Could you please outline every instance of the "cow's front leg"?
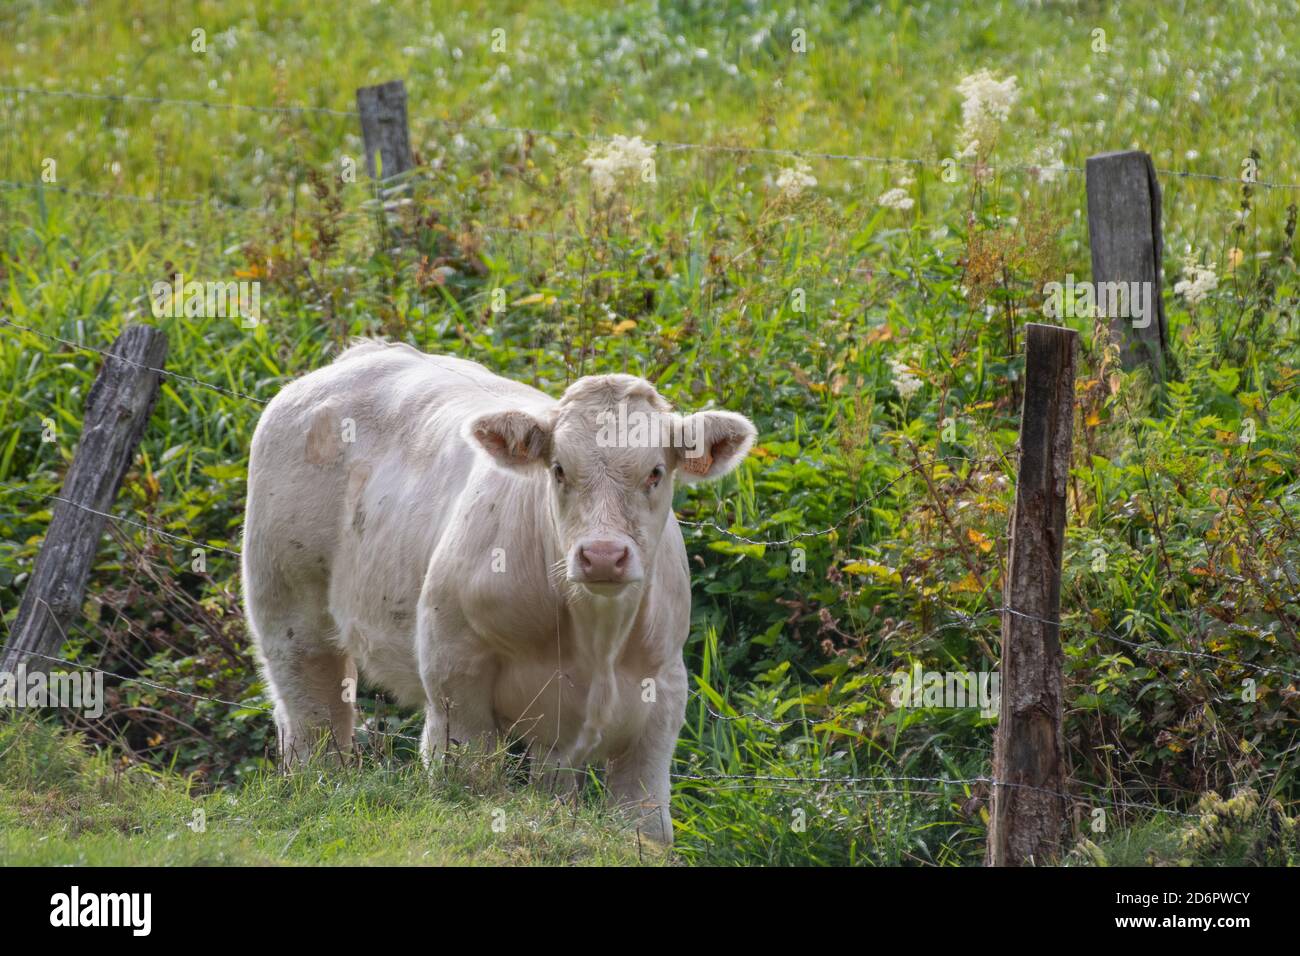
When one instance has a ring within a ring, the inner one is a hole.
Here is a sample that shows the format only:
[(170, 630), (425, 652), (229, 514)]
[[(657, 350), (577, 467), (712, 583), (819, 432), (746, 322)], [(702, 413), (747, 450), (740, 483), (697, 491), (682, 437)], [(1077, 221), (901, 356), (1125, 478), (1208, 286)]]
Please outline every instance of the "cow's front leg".
[(684, 722), (687, 679), (684, 664), (679, 660), (656, 681), (656, 690), (653, 701), (642, 699), (638, 706), (651, 708), (639, 737), (628, 750), (611, 759), (608, 768), (608, 785), (611, 795), (630, 817), (639, 834), (664, 845), (672, 845), (673, 833), (670, 809), (670, 768), (679, 733)]
[(576, 798), (587, 772), (557, 751), (554, 745), (535, 744), (530, 749), (530, 784), (547, 793), (566, 799)]
[(481, 644), (459, 612), (449, 608), (429, 606), (421, 609), (418, 626), (418, 658), (426, 699), (425, 725), (421, 738), (421, 755), (426, 764), (455, 745), (468, 744), (483, 751), (490, 751), (496, 743), (497, 729), (493, 705), (493, 693), (497, 670), (495, 658)]

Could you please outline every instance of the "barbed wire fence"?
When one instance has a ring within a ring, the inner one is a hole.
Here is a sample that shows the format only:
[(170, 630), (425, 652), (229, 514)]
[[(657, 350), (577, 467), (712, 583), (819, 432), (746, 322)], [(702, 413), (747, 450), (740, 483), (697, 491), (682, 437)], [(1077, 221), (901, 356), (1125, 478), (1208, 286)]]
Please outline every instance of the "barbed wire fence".
[[(935, 793), (947, 794), (950, 788), (990, 787), (1037, 792), (1066, 802), (1079, 800), (1078, 788), (1092, 789), (1094, 798), (1117, 808), (1195, 818), (1200, 815), (1152, 803), (1138, 803), (1111, 794), (1105, 785), (1069, 780), (1070, 788), (1044, 788), (997, 776), (945, 777), (917, 775), (815, 776), (697, 772), (673, 772), (678, 785), (715, 784), (761, 788), (833, 787), (866, 794), (885, 794), (878, 785), (921, 784), (943, 788)], [(1134, 640), (1110, 631), (1070, 625), (1005, 604), (958, 617), (935, 628), (931, 634), (955, 627), (973, 627), (980, 618), (1020, 619), (1057, 630), (1107, 640), (1157, 660), (1163, 657), (1225, 665), (1263, 675), (1300, 679), (1300, 673), (1196, 650)], [(722, 535), (744, 544), (783, 547), (836, 533), (902, 481), (938, 464), (961, 463), (972, 467), (1005, 462), (1003, 457), (939, 456), (904, 470), (854, 505), (829, 527), (773, 538), (753, 538), (711, 521), (679, 520), (683, 526)], [(0, 94), (60, 97), (195, 109), (360, 117), (359, 111), (306, 107), (264, 106), (118, 94), (106, 94), (0, 85)], [(893, 165), (942, 166), (944, 162), (919, 158), (651, 140), (652, 144), (666, 151), (694, 151)], [(91, 508), (73, 498), (2, 481), (0, 487), (35, 501), (53, 501), (171, 543), (211, 550), (235, 559), (241, 557), (239, 550), (212, 544), (150, 524), (147, 520)], [(134, 363), (113, 352), (88, 346), (0, 316), (0, 324), (71, 349), (130, 365), (153, 374), (261, 406), (268, 400), (163, 367)], [(272, 709), (254, 701), (238, 701), (188, 691), (135, 675), (121, 674), (27, 648), (0, 647), (60, 666), (91, 671), (118, 682), (204, 702), (270, 714)], [(37, 182), (0, 181), (0, 190), (47, 190), (87, 199), (194, 208), (206, 206), (222, 212), (249, 208), (216, 200), (139, 195), (76, 189)], [(789, 721), (745, 711), (721, 712), (699, 690), (691, 692), (708, 718), (720, 722), (753, 721), (775, 732), (818, 723), (807, 715)], [(609, 141), (604, 134), (434, 120), (451, 128), (534, 137), (568, 138), (588, 142)], [(599, 241), (598, 237), (493, 226), (486, 231), (579, 242)], [(1161, 176), (1242, 184), (1242, 178), (1180, 170), (1158, 169)], [(366, 734), (418, 744), (418, 737), (366, 726)], [(1300, 184), (1258, 181), (1248, 184), (1265, 189), (1296, 190)], [(1013, 164), (980, 168), (1039, 172), (1042, 167)], [(386, 208), (383, 196), (374, 207), (353, 211), (367, 218)], [(1085, 167), (1057, 166), (1051, 170), (1071, 174), (1086, 173)], [(55, 613), (46, 602), (42, 610), (57, 624)], [(915, 275), (915, 281), (952, 276)], [(132, 271), (111, 274), (139, 276), (146, 274)], [(897, 791), (916, 796), (915, 790)]]
[[(1159, 804), (1137, 802), (1112, 795), (1109, 786), (1072, 778), (1068, 784), (1077, 789), (1060, 791), (1003, 780), (991, 776), (949, 777), (876, 773), (868, 775), (825, 775), (689, 772), (672, 771), (670, 778), (681, 783), (708, 784), (711, 790), (718, 781), (754, 789), (791, 790), (807, 794), (809, 785), (867, 796), (917, 796), (914, 790), (881, 790), (878, 784), (923, 783), (947, 787), (1005, 786), (1049, 795), (1066, 801), (1094, 806), (1098, 803), (1115, 808), (1194, 819), (1203, 815)], [(121, 684), (139, 686), (168, 695), (273, 716), (273, 709), (252, 699), (236, 700), (189, 691), (136, 675), (121, 674), (88, 664), (30, 650), (19, 650), (22, 655), (52, 664), (97, 674)], [(1203, 653), (1129, 641), (1112, 633), (1060, 625), (1063, 631), (1079, 630), (1086, 634), (1101, 636), (1137, 650), (1213, 660), (1266, 674), (1279, 673), (1297, 679), (1300, 674)], [(689, 692), (710, 719), (723, 722), (754, 721), (776, 731), (794, 727), (807, 728), (820, 722), (813, 717), (779, 720), (748, 712), (725, 714), (714, 709), (700, 690)], [(367, 724), (358, 729), (359, 735), (390, 740), (399, 740), (417, 747), (422, 738), (408, 733), (389, 731)], [(988, 608), (959, 622), (963, 627), (977, 617), (1006, 613), (1021, 614), (1012, 608)], [(587, 774), (591, 768), (554, 765), (547, 769)], [(148, 532), (171, 540), (177, 537), (152, 527)], [(132, 527), (149, 528), (139, 522), (127, 521)], [(1057, 622), (1022, 615), (1051, 625)], [(950, 624), (934, 629), (933, 634), (947, 628)], [(1084, 796), (1077, 791), (1081, 788), (1090, 792)], [(943, 791), (926, 795), (945, 796)], [(185, 543), (194, 543), (190, 539), (180, 538)]]
[[(1104, 785), (1070, 779), (1071, 789), (1057, 791), (999, 779), (990, 775), (947, 777), (874, 773), (869, 775), (734, 774), (696, 770), (671, 772), (671, 777), (680, 786), (703, 785), (709, 790), (722, 783), (725, 789), (743, 788), (804, 793), (830, 788), (835, 792), (864, 797), (899, 796), (945, 796), (953, 789), (1003, 786), (1046, 794), (1076, 804), (1199, 820), (1201, 814), (1151, 802), (1140, 802), (1115, 795)], [(925, 636), (934, 636), (948, 629), (972, 627), (979, 619), (1010, 614), (1058, 627), (1062, 632), (1100, 638), (1151, 656), (1210, 661), (1263, 675), (1280, 675), (1300, 681), (1300, 673), (1199, 651), (1128, 639), (1114, 632), (1055, 622), (1004, 606), (987, 608), (930, 629)], [(840, 532), (851, 519), (923, 467), (952, 463), (975, 465), (1001, 463), (1000, 457), (942, 456), (902, 471), (855, 505), (831, 526), (780, 538), (756, 538), (736, 533), (714, 522), (679, 520), (682, 525), (713, 531), (743, 543), (780, 547)], [(189, 691), (135, 675), (124, 674), (30, 650), (19, 652), (51, 664), (96, 673), (121, 684), (140, 686), (164, 694), (271, 716), (274, 710), (254, 699), (237, 700)], [(164, 541), (240, 558), (242, 552), (152, 525), (138, 517), (94, 511), (98, 515)], [(820, 722), (815, 716), (781, 720), (752, 712), (720, 713), (700, 690), (689, 693), (711, 720), (722, 722), (753, 721), (772, 731), (812, 727)], [(9, 482), (0, 482), (0, 487), (38, 502), (57, 501), (80, 510), (86, 506), (60, 495)], [(421, 739), (413, 734), (385, 730), (368, 722), (359, 729), (361, 735), (418, 746)], [(943, 789), (922, 793), (913, 788), (899, 790), (883, 789), (898, 784), (923, 784)], [(100, 350), (82, 348), (85, 352), (116, 358)], [(178, 376), (191, 384), (208, 385), (188, 376)], [(576, 773), (587, 773), (586, 768), (557, 767)], [(63, 345), (66, 340), (31, 330)], [(215, 386), (214, 390), (229, 395), (229, 390)]]
[[(1109, 794), (1105, 785), (1070, 779), (1073, 790), (1053, 791), (983, 775), (964, 777), (874, 774), (862, 776), (711, 773), (697, 770), (692, 772), (674, 771), (670, 776), (681, 785), (724, 783), (748, 788), (803, 791), (828, 787), (862, 796), (918, 796), (917, 790), (882, 790), (880, 784), (924, 784), (946, 788), (991, 787), (1001, 785), (1044, 793), (1069, 801), (1197, 820), (1202, 815), (1150, 802), (1138, 802)], [(1059, 627), (1062, 632), (1100, 638), (1151, 656), (1210, 661), (1263, 675), (1280, 675), (1300, 681), (1300, 673), (1209, 653), (1128, 639), (1112, 631), (1056, 622), (1001, 605), (966, 614), (927, 630), (927, 638), (951, 629), (974, 627), (980, 619), (1008, 614)], [(742, 543), (784, 548), (808, 539), (839, 533), (857, 515), (894, 489), (900, 482), (938, 464), (979, 466), (1002, 464), (1001, 456), (978, 458), (951, 455), (937, 457), (905, 469), (857, 503), (830, 526), (779, 538), (757, 538), (737, 533), (714, 522), (678, 519), (682, 525), (721, 534)], [(165, 542), (204, 549), (238, 559), (242, 552), (155, 526), (140, 517), (97, 511), (62, 495), (0, 480), (0, 487), (36, 502), (54, 501), (101, 516)], [(22, 654), (56, 665), (99, 674), (118, 683), (139, 686), (164, 694), (272, 716), (273, 709), (252, 699), (237, 700), (189, 691), (135, 675), (123, 674), (31, 650), (20, 650)], [(689, 693), (711, 720), (722, 722), (752, 721), (772, 731), (813, 727), (821, 721), (809, 716), (783, 720), (748, 711), (719, 712), (701, 690)], [(419, 746), (420, 738), (412, 734), (391, 731), (367, 724), (358, 730), (362, 735)], [(112, 360), (120, 357), (26, 327), (18, 327), (57, 343)], [(150, 369), (226, 395), (233, 394), (228, 389), (162, 369)], [(263, 404), (257, 397), (233, 393), (247, 400)], [(558, 767), (576, 773), (586, 773), (585, 768)], [(943, 796), (946, 789), (926, 795)], [(1081, 796), (1078, 787), (1092, 792)]]

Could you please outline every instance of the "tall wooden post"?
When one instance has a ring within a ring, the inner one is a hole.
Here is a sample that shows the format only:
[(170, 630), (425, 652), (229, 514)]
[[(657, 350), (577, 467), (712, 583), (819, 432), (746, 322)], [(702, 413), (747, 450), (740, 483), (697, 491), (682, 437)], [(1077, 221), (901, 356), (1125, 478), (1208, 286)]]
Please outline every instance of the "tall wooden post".
[[(367, 171), (371, 178), (389, 178), (407, 171), (414, 165), (409, 139), (407, 105), (407, 97), (403, 81), (395, 80), (382, 84), (358, 89), (356, 95), (365, 146)], [(376, 155), (380, 158), (380, 170), (376, 169)]]
[(1002, 627), (1001, 692), (993, 761), (993, 794), (986, 863), (996, 866), (1046, 863), (1058, 855), (1066, 815), (1064, 759), (1062, 741), (1062, 657), (1059, 640), (1059, 613), (1062, 559), (1073, 423), (1076, 331), (1037, 323), (1026, 325), (1026, 368), (1017, 492), (1011, 523), (1010, 559), (1004, 585), (1004, 610)]
[[(1167, 326), (1161, 294), (1161, 266), (1163, 250), (1161, 223), (1161, 191), (1150, 155), (1138, 150), (1098, 154), (1086, 160), (1086, 185), (1092, 278), (1099, 301), (1103, 296), (1103, 283), (1124, 283), (1123, 293), (1129, 306), (1123, 315), (1110, 315), (1109, 326), (1112, 340), (1119, 346), (1122, 364), (1126, 370), (1145, 363), (1157, 378), (1163, 378), (1167, 340)], [(1139, 300), (1148, 303), (1148, 314), (1138, 315), (1131, 292), (1138, 289)]]
[(37, 655), (56, 656), (69, 624), (80, 613), (84, 590), (107, 518), (127, 469), (132, 461), (158, 393), (161, 369), (169, 348), (165, 333), (151, 326), (131, 325), (115, 340), (87, 398), (80, 442), (58, 497), (66, 500), (54, 502), (52, 518), (23, 597), (11, 636), (0, 660), (0, 671), (16, 673), (19, 664), (25, 664), (27, 672), (48, 671), (50, 663)]

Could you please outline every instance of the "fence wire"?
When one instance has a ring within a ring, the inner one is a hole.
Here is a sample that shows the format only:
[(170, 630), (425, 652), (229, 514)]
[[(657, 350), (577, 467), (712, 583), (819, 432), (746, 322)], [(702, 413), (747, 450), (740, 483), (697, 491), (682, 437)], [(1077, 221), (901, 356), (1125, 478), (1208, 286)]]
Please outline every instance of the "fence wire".
[[(880, 789), (879, 784), (920, 784), (968, 788), (978, 786), (1031, 790), (1074, 802), (1101, 799), (1111, 807), (1196, 819), (1202, 815), (1155, 804), (1134, 802), (1113, 796), (1106, 785), (1074, 780), (1068, 782), (1073, 786), (1093, 789), (1095, 794), (1088, 796), (984, 776), (966, 778), (878, 774), (866, 776), (709, 773), (710, 772), (670, 772), (670, 777), (682, 785), (703, 784), (712, 789), (723, 783), (722, 789), (794, 790), (806, 794), (810, 787), (834, 789), (864, 796), (943, 796), (910, 789), (896, 791)], [(1112, 633), (1070, 626), (1004, 606), (963, 615), (958, 620), (939, 625), (929, 633), (973, 625), (977, 618), (995, 614), (1013, 615), (1067, 631), (1079, 631), (1111, 640), (1140, 651), (1207, 659), (1269, 674), (1277, 673), (1300, 680), (1300, 674), (1209, 654), (1129, 641)], [(16, 652), (53, 664), (93, 672), (123, 683), (145, 687), (165, 694), (274, 716), (273, 708), (250, 701), (242, 701), (196, 693), (137, 676), (120, 674), (92, 665), (68, 660), (32, 650), (14, 648)], [(820, 722), (813, 716), (781, 721), (751, 712), (723, 714), (715, 710), (699, 690), (690, 692), (710, 718), (719, 721), (754, 720), (777, 732), (798, 725), (814, 727)], [(64, 498), (49, 494), (35, 497), (52, 498), (169, 539), (216, 550), (238, 556), (238, 552), (209, 545), (122, 516), (96, 511)], [(420, 738), (409, 734), (383, 730), (363, 722), (357, 734), (420, 744)], [(591, 768), (548, 766), (548, 769), (587, 775)], [(27, 493), (27, 489), (0, 481), (0, 487)], [(7, 651), (7, 644), (0, 648), (0, 657)], [(54, 617), (48, 604), (44, 610)]]
[[(678, 516), (679, 524), (699, 530), (707, 529), (743, 543), (768, 547), (783, 547), (802, 541), (836, 533), (855, 516), (879, 499), (901, 481), (937, 464), (960, 463), (975, 466), (986, 464), (1006, 464), (1001, 457), (938, 456), (909, 467), (853, 506), (830, 526), (785, 537), (761, 539), (739, 534), (712, 521), (697, 521)], [(994, 614), (1007, 614), (1070, 631), (1080, 631), (1121, 644), (1135, 650), (1212, 661), (1239, 667), (1263, 674), (1278, 674), (1300, 681), (1300, 673), (1206, 653), (1156, 644), (1135, 642), (1111, 632), (1070, 625), (1034, 616), (1010, 607), (998, 607), (982, 610), (940, 627), (969, 626), (978, 617)], [(241, 558), (239, 550), (201, 541), (160, 528), (140, 520), (94, 509), (53, 492), (37, 492), (29, 487), (0, 481), (0, 486), (38, 500), (52, 500), (135, 528), (156, 537)], [(77, 349), (96, 354), (228, 395), (265, 405), (265, 400), (170, 371), (141, 365), (107, 351), (86, 346), (1, 318), (0, 323)]]
[[(1009, 615), (1059, 629), (1066, 633), (1078, 633), (1109, 640), (1141, 652), (1212, 661), (1267, 675), (1276, 674), (1300, 681), (1299, 672), (1156, 643), (1134, 641), (1111, 632), (1036, 616), (1009, 606), (999, 606), (968, 613), (958, 612), (958, 618), (929, 630), (923, 637), (931, 637), (950, 629), (975, 626), (978, 619), (992, 615)], [(54, 500), (86, 512), (127, 525), (158, 537), (236, 557), (243, 556), (240, 551), (200, 541), (165, 530), (136, 519), (94, 509), (54, 493), (34, 491), (28, 487), (1, 481), (0, 486), (37, 500)], [(956, 456), (945, 456), (908, 469), (885, 485), (870, 497), (869, 501), (877, 499), (901, 480), (915, 473), (924, 466), (951, 459), (968, 462), (997, 462), (997, 458), (973, 459)], [(752, 718), (773, 726), (798, 724), (803, 720), (777, 721), (754, 714), (723, 715), (709, 710), (718, 719), (735, 720)], [(824, 535), (836, 532), (854, 511), (849, 511), (840, 523), (814, 533)], [(710, 525), (725, 535), (732, 533), (716, 525)], [(742, 541), (752, 540), (737, 536)]]
[(108, 360), (116, 361), (178, 381), (233, 397), (253, 402), (259, 405), (267, 405), (268, 401), (254, 396), (165, 369), (147, 366), (108, 351), (79, 343), (14, 322), (0, 315), (0, 323), (23, 332), (32, 334), (77, 350), (97, 354)]
[[(175, 106), (189, 109), (262, 113), (282, 115), (326, 115), (351, 118), (361, 116), (357, 111), (305, 106), (275, 106), (219, 102), (130, 94), (97, 93), (0, 84), (0, 93), (120, 102), (126, 104)], [(650, 139), (644, 142), (671, 151), (694, 151), (771, 156), (794, 159), (810, 159), (882, 165), (944, 166), (945, 160), (905, 156), (890, 156), (797, 149)], [(614, 136), (608, 134), (460, 121), (437, 118), (423, 120), (459, 130), (608, 143)], [(1246, 183), (1239, 177), (1183, 170), (1157, 168), (1157, 174), (1180, 178), (1244, 184), (1267, 189), (1298, 190), (1300, 184), (1260, 181)], [(1078, 166), (1031, 164), (982, 164), (966, 161), (955, 163), (958, 167), (1003, 170), (1083, 174), (1087, 168)]]
[[(923, 794), (913, 789), (896, 791), (879, 789), (871, 784), (923, 784), (966, 788), (983, 786), (1032, 791), (1056, 797), (1064, 801), (1089, 803), (1089, 799), (1101, 799), (1109, 806), (1194, 819), (1199, 819), (1201, 815), (1155, 804), (1140, 803), (1114, 798), (1105, 785), (1073, 780), (1069, 784), (1095, 790), (1091, 797), (988, 776), (950, 777), (881, 774), (862, 776), (840, 775), (804, 775), (674, 772), (668, 776), (681, 784), (707, 784), (711, 790), (718, 783), (729, 784), (719, 789), (732, 789), (736, 784), (748, 789), (794, 789), (802, 793), (810, 792), (810, 786), (820, 789), (833, 786), (837, 791), (866, 796), (894, 795), (918, 796)], [(237, 701), (195, 693), (136, 676), (122, 675), (94, 666), (24, 649), (16, 649), (17, 653), (40, 659), (48, 663), (99, 674), (120, 682), (142, 686), (159, 692), (204, 702), (209, 702), (270, 715), (274, 714), (273, 708), (247, 701)], [(357, 730), (358, 735), (375, 736), (420, 744), (421, 738), (408, 734), (387, 731), (364, 725)], [(592, 768), (545, 764), (546, 772), (565, 772), (587, 776)]]

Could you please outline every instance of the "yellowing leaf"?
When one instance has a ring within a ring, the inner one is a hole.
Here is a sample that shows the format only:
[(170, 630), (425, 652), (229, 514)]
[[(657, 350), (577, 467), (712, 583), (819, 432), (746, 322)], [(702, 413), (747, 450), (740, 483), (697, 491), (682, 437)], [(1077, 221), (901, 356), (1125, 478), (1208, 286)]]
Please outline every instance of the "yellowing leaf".
[(620, 336), (630, 330), (635, 328), (637, 324), (635, 320), (629, 319), (624, 319), (614, 325), (611, 331), (613, 335)]
[(511, 305), (515, 306), (521, 306), (537, 304), (544, 304), (548, 305), (556, 303), (556, 297), (543, 295), (542, 293), (534, 293), (517, 300)]
[(844, 573), (872, 577), (884, 582), (893, 583), (901, 583), (901, 577), (896, 570), (879, 564), (864, 562), (851, 562), (842, 569)]
[(972, 528), (967, 530), (967, 538), (983, 552), (987, 553), (993, 549), (994, 543), (990, 537), (977, 530)]

